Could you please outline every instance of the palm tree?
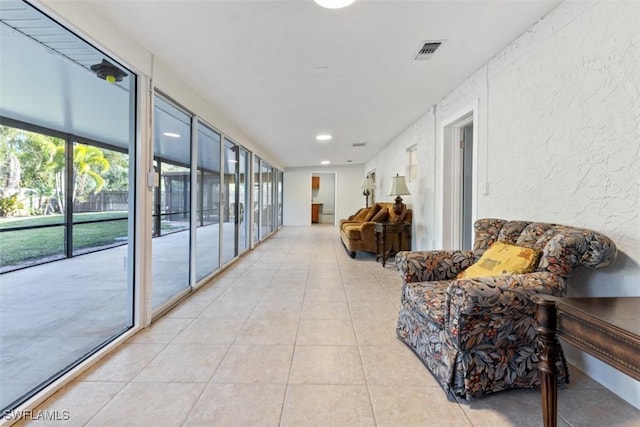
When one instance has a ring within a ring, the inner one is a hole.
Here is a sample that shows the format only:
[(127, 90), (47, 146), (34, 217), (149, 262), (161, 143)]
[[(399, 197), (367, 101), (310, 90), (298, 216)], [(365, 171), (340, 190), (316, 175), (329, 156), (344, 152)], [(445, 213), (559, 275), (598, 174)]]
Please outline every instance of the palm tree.
[[(105, 181), (101, 174), (107, 171), (110, 166), (109, 162), (105, 157), (103, 150), (97, 147), (81, 144), (74, 144), (73, 151), (73, 162), (74, 182), (72, 194), (72, 202), (79, 200), (84, 200), (88, 194), (100, 192), (104, 186)], [(64, 196), (65, 147), (64, 141), (56, 146), (49, 168), (55, 175), (55, 192), (58, 203), (60, 209), (60, 213), (64, 213), (65, 205)]]
[(103, 150), (97, 147), (77, 143), (74, 147), (73, 161), (75, 178), (75, 182), (72, 200), (82, 200), (91, 192), (96, 193), (100, 192), (104, 186), (105, 181), (101, 174), (107, 172), (110, 166), (109, 161), (105, 158)]
[[(65, 205), (65, 184), (67, 145), (63, 139), (10, 127), (0, 125), (0, 197), (7, 197), (17, 193), (22, 189), (28, 189), (39, 197), (45, 197), (56, 203), (49, 204), (42, 211), (64, 213)], [(105, 185), (104, 175), (110, 168), (110, 161), (101, 148), (84, 144), (76, 143), (73, 146), (73, 171), (74, 175), (72, 196), (72, 201), (83, 200), (91, 193), (99, 193)]]

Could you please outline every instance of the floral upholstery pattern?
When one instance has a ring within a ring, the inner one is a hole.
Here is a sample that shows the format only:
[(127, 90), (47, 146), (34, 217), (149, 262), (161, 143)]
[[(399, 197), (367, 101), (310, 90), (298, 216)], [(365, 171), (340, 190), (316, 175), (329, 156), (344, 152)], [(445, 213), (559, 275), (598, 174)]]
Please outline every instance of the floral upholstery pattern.
[(452, 280), (461, 272), (474, 263), (476, 260), (472, 251), (454, 250), (455, 251), (404, 251), (396, 253), (396, 261), (398, 266), (402, 265), (401, 273), (405, 282), (424, 282), (438, 280)]
[[(553, 224), (495, 219), (482, 219), (475, 222), (475, 238), (473, 251), (429, 251), (399, 252), (396, 256), (396, 263), (403, 280), (401, 303), (397, 326), (397, 334), (416, 354), (448, 393), (468, 399), (511, 388), (531, 388), (539, 385), (538, 362), (534, 316), (535, 305), (529, 298), (538, 293), (560, 296), (566, 294), (566, 277), (577, 267), (601, 268), (609, 265), (615, 260), (617, 253), (616, 246), (608, 237), (591, 230)], [(476, 261), (495, 240), (537, 249), (543, 252), (535, 272), (523, 274), (457, 279), (457, 275)], [(559, 352), (556, 362), (559, 385), (568, 382), (568, 373), (563, 353)]]

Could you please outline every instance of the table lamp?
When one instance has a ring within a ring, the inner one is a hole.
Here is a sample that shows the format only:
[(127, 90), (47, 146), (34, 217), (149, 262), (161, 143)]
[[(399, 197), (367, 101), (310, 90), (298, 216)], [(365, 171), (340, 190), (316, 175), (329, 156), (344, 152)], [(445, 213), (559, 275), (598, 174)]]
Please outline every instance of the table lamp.
[(361, 187), (363, 191), (362, 195), (363, 194), (366, 198), (366, 206), (364, 207), (368, 207), (368, 199), (371, 194), (371, 190), (375, 189), (375, 185), (372, 179), (368, 176), (362, 180)]
[(388, 196), (396, 196), (395, 200), (395, 204), (393, 206), (393, 210), (395, 214), (397, 219), (400, 220), (400, 216), (404, 212), (405, 206), (402, 202), (401, 195), (410, 195), (409, 189), (408, 189), (405, 176), (400, 176), (398, 173), (396, 176), (391, 178), (391, 184)]

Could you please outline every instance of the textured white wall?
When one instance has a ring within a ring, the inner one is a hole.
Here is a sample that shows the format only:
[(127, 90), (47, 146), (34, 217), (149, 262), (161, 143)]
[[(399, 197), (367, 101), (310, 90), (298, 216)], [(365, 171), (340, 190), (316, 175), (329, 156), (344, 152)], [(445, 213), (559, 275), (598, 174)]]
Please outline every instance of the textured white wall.
[[(475, 101), (478, 111), (477, 180), (474, 184), (477, 197), (477, 216), (546, 221), (574, 225), (599, 230), (612, 238), (619, 247), (619, 258), (615, 265), (599, 271), (580, 269), (569, 280), (569, 294), (576, 296), (640, 296), (640, 71), (640, 2), (565, 2), (499, 53), (438, 104), (433, 115), (431, 109), (400, 135), (365, 166), (365, 170), (376, 169), (376, 175), (385, 181), (406, 166), (405, 149), (418, 142), (419, 178), (411, 187), (413, 195), (408, 201), (414, 209), (414, 248), (431, 250), (444, 232), (439, 215), (442, 210), (442, 122)], [(582, 353), (569, 348), (571, 362), (640, 409), (640, 384)], [(485, 182), (489, 189), (489, 194), (480, 194)]]
[[(391, 178), (397, 174), (408, 176), (408, 155), (407, 150), (417, 144), (417, 154), (419, 166), (418, 178), (414, 181), (406, 180), (411, 195), (403, 196), (403, 201), (413, 212), (412, 237), (412, 245), (413, 249), (429, 247), (425, 242), (433, 238), (430, 231), (426, 225), (433, 216), (433, 183), (435, 176), (426, 165), (434, 161), (432, 155), (434, 143), (434, 116), (429, 113), (416, 121), (364, 166), (367, 172), (375, 171), (376, 190), (375, 202), (391, 202), (395, 201), (395, 196), (388, 196)], [(421, 221), (416, 221), (417, 217)]]
[(494, 191), (481, 200), (479, 211), (509, 218), (537, 219), (587, 227), (602, 231), (613, 239), (620, 248), (622, 265), (593, 274), (581, 274), (580, 281), (570, 281), (570, 290), (576, 294), (600, 295), (639, 295), (640, 228), (639, 203), (640, 173), (640, 64), (640, 2), (599, 2), (585, 11), (525, 52), (513, 51), (513, 61), (506, 67), (489, 75), (489, 93), (490, 99), (488, 179)]

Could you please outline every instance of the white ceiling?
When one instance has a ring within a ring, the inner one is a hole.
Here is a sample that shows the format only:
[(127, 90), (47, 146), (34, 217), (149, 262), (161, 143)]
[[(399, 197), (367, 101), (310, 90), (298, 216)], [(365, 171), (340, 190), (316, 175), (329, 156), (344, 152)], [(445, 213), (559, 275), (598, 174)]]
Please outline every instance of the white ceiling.
[[(444, 1), (360, 0), (342, 10), (323, 9), (310, 0), (242, 0), (156, 1), (138, 0), (118, 1), (91, 0), (102, 13), (156, 56), (172, 66), (177, 74), (219, 109), (286, 167), (320, 165), (321, 160), (330, 160), (332, 165), (366, 162), (395, 137), (503, 48), (557, 5), (559, 0)], [(425, 40), (447, 40), (430, 60), (414, 61), (414, 55)], [(317, 143), (313, 137), (320, 132), (330, 132), (334, 137), (331, 142)], [(353, 143), (366, 143), (366, 147), (354, 148)]]

